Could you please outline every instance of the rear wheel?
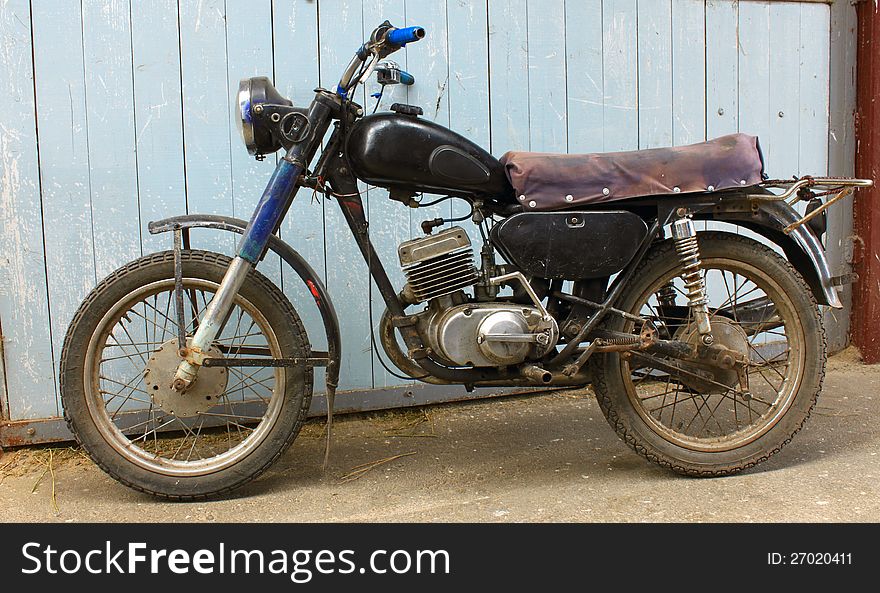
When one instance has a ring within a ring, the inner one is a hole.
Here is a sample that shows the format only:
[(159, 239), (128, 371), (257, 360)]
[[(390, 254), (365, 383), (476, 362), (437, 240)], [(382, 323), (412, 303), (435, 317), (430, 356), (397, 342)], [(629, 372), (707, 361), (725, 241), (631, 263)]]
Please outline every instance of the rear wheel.
[[(653, 364), (637, 354), (605, 353), (593, 363), (594, 385), (599, 404), (610, 424), (629, 446), (650, 460), (686, 475), (709, 476), (735, 473), (765, 460), (787, 444), (808, 418), (820, 391), (825, 367), (825, 337), (818, 307), (806, 283), (787, 261), (761, 243), (729, 233), (711, 232), (698, 234), (704, 279), (708, 288), (710, 317), (717, 342), (742, 354), (747, 362), (740, 374), (733, 370), (688, 364), (676, 359), (661, 359), (691, 372), (677, 373), (655, 359)], [(653, 320), (662, 338), (695, 342), (700, 338), (686, 303), (678, 256), (670, 240), (657, 246), (636, 271), (633, 283), (620, 298), (621, 309)], [(609, 322), (611, 329), (637, 333), (634, 322), (616, 318)], [(741, 379), (743, 372), (747, 378), (745, 389)]]
[[(77, 312), (66, 337), (61, 360), (61, 397), (69, 426), (95, 462), (115, 479), (138, 490), (173, 499), (197, 499), (230, 491), (259, 475), (294, 441), (311, 402), (313, 370), (303, 367), (203, 367), (192, 387), (182, 395), (169, 388), (180, 358), (177, 349), (173, 252), (165, 252), (138, 259), (110, 275), (94, 289)], [(213, 357), (284, 358), (309, 356), (310, 348), (304, 327), (289, 301), (267, 278), (253, 270), (235, 298), (230, 317), (208, 353)], [(188, 337), (192, 335), (202, 314), (215, 293), (231, 260), (223, 255), (201, 251), (182, 251), (185, 323)]]

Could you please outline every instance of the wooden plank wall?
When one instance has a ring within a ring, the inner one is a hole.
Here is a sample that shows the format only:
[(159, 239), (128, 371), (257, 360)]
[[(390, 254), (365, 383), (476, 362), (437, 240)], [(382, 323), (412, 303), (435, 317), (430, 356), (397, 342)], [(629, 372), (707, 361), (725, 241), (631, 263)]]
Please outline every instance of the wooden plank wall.
[[(612, 151), (691, 143), (738, 130), (760, 135), (770, 175), (825, 174), (828, 169), (830, 8), (819, 3), (706, 0), (36, 0), (3, 0), (0, 10), (0, 83), (7, 99), (0, 113), (0, 247), (0, 304), (9, 418), (28, 419), (58, 415), (56, 369), (65, 330), (78, 304), (96, 281), (131, 258), (168, 247), (169, 237), (152, 237), (145, 231), (148, 221), (176, 213), (222, 213), (247, 218), (276, 162), (250, 160), (236, 134), (232, 98), (240, 78), (260, 74), (272, 76), (281, 92), (303, 105), (316, 85), (332, 86), (357, 45), (386, 17), (398, 25), (423, 25), (428, 38), (393, 57), (417, 78), (414, 87), (389, 89), (381, 106), (400, 101), (422, 105), (426, 117), (458, 130), (498, 155), (510, 149), (562, 152)], [(344, 341), (342, 389), (365, 389), (400, 383), (377, 363), (370, 344), (366, 270), (334, 204), (315, 201), (304, 191), (279, 232), (324, 275), (340, 312)], [(387, 200), (385, 191), (365, 187), (373, 238), (396, 283), (403, 279), (396, 265), (396, 244), (416, 234), (419, 221), (449, 211), (446, 204), (418, 214)], [(260, 268), (283, 287), (300, 309), (317, 347), (323, 347), (317, 312), (275, 258)], [(197, 245), (229, 252), (234, 240), (205, 232), (195, 235)], [(374, 84), (358, 97), (372, 110)], [(377, 303), (371, 315), (375, 324), (382, 309)]]

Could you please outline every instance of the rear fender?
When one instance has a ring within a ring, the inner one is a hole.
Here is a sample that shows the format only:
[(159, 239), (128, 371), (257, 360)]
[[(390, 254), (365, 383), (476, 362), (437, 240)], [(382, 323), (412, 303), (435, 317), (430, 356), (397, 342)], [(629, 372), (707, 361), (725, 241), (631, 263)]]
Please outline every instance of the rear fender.
[(818, 302), (824, 305), (839, 309), (843, 307), (834, 285), (823, 245), (806, 224), (799, 226), (786, 235), (782, 229), (800, 219), (801, 215), (785, 202), (779, 201), (755, 201), (737, 200), (717, 203), (712, 208), (696, 213), (694, 218), (726, 222), (747, 228), (761, 235), (781, 248), (790, 262), (806, 280)]

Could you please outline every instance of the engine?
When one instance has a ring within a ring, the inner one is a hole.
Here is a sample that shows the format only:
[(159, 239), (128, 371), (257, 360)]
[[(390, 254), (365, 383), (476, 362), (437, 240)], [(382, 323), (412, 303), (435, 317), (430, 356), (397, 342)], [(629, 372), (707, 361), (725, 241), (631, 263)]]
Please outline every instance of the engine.
[(452, 365), (483, 367), (512, 365), (542, 357), (555, 346), (558, 336), (557, 323), (538, 307), (506, 302), (472, 302), (463, 290), (478, 283), (481, 277), (475, 266), (471, 243), (466, 232), (461, 227), (453, 227), (434, 234), (402, 243), (398, 250), (400, 262), (407, 279), (406, 295), (412, 303), (427, 303), (427, 307), (418, 315), (417, 327), (422, 337), (439, 358)]

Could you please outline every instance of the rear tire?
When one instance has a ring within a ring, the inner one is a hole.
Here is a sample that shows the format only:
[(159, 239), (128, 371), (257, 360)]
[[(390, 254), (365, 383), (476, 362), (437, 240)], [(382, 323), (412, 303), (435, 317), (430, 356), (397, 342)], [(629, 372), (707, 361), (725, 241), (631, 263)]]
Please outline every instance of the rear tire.
[[(632, 378), (635, 372), (619, 353), (607, 353), (594, 358), (592, 367), (594, 388), (598, 402), (608, 422), (627, 445), (650, 461), (680, 473), (693, 476), (720, 476), (736, 473), (766, 460), (783, 448), (803, 426), (815, 404), (822, 385), (826, 359), (824, 330), (817, 304), (808, 286), (791, 264), (769, 248), (748, 238), (721, 232), (705, 232), (698, 235), (701, 258), (705, 268), (726, 265), (752, 271), (758, 279), (754, 286), (762, 285), (775, 297), (776, 313), (785, 319), (784, 332), (790, 340), (784, 378), (779, 389), (777, 408), (767, 407), (767, 420), (756, 419), (754, 427), (739, 429), (739, 419), (729, 434), (720, 434), (714, 438), (676, 434), (682, 428), (670, 422), (658, 405), (667, 405), (667, 393), (663, 393), (663, 403), (646, 404), (647, 400), (658, 395), (640, 394), (634, 385), (640, 380), (649, 385), (658, 379)], [(671, 240), (656, 246), (636, 270), (632, 283), (621, 296), (618, 307), (635, 315), (641, 313), (655, 289), (667, 279), (676, 277), (681, 264)], [(716, 406), (712, 392), (700, 396), (697, 389), (682, 385), (681, 392), (690, 397), (698, 413), (703, 403), (697, 396), (708, 402), (704, 408), (708, 416), (710, 406)], [(606, 324), (611, 330), (632, 332), (632, 323), (615, 316)], [(672, 410), (679, 400), (679, 390), (677, 386)], [(736, 406), (745, 404), (727, 401), (722, 404)], [(710, 311), (719, 304), (710, 302)]]
[[(240, 369), (221, 370), (225, 378), (209, 409), (182, 418), (159, 407), (148, 384), (137, 379), (138, 368), (158, 356), (157, 344), (174, 338), (174, 324), (169, 335), (153, 328), (152, 343), (148, 337), (132, 339), (131, 346), (116, 346), (120, 327), (149, 335), (149, 319), (140, 320), (137, 305), (150, 299), (165, 298), (152, 319), (167, 325), (160, 317), (174, 287), (174, 255), (169, 251), (143, 257), (113, 272), (88, 295), (73, 319), (64, 341), (60, 369), (61, 398), (68, 426), (96, 464), (116, 480), (136, 490), (172, 500), (196, 500), (227, 493), (257, 477), (282, 455), (298, 435), (311, 401), (313, 378), (312, 368), (256, 369), (267, 377), (262, 387), (266, 411), (265, 417), (237, 416), (239, 408), (226, 406), (248, 406), (244, 393), (248, 385)], [(256, 329), (245, 330), (236, 347), (234, 338), (224, 348), (235, 354), (265, 334), (264, 356), (307, 357), (311, 353), (306, 331), (295, 310), (280, 290), (261, 273), (251, 269), (237, 296), (235, 306), (250, 315)], [(124, 400), (113, 414), (116, 405), (104, 400), (108, 382), (104, 365), (113, 358), (135, 363), (125, 371), (133, 375), (133, 386), (119, 390), (120, 396), (136, 394), (143, 403), (136, 419), (147, 418), (141, 438), (140, 427), (122, 426)], [(184, 285), (208, 287), (202, 294), (206, 306), (212, 288), (219, 285), (232, 259), (206, 251), (184, 250), (182, 256)], [(181, 439), (163, 446), (166, 437), (159, 424), (169, 418), (170, 428), (183, 431), (182, 441), (172, 457), (170, 452)], [(223, 453), (215, 451), (226, 446), (222, 436), (215, 435), (223, 419), (211, 430), (209, 417), (225, 417), (230, 448)], [(217, 455), (191, 460), (194, 451), (209, 450)], [(194, 427), (198, 419), (209, 424), (204, 434)], [(117, 348), (115, 357), (102, 354), (109, 348)], [(125, 326), (122, 319), (133, 319), (138, 323)], [(235, 430), (242, 441), (231, 444)], [(145, 301), (135, 301), (143, 291)], [(143, 354), (129, 354), (143, 347)], [(261, 410), (263, 403), (251, 398)], [(232, 396), (240, 393), (240, 401)], [(153, 434), (146, 435), (152, 425)]]

